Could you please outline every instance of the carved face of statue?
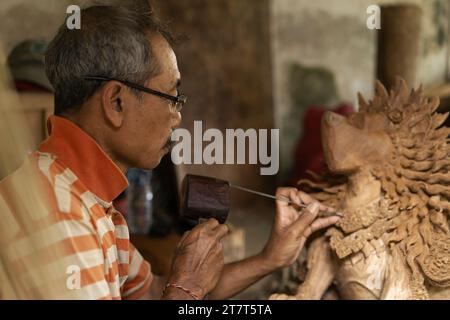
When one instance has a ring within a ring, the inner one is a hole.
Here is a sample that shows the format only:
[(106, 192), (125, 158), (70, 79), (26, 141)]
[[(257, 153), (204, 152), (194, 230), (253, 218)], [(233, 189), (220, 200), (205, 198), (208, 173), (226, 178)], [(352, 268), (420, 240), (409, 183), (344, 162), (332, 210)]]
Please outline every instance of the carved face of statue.
[(335, 173), (350, 174), (356, 171), (361, 167), (365, 167), (384, 162), (392, 152), (393, 145), (387, 133), (389, 121), (384, 114), (378, 113), (366, 113), (358, 112), (345, 117), (332, 112), (326, 112), (322, 120), (322, 142), (326, 161), (330, 170)]

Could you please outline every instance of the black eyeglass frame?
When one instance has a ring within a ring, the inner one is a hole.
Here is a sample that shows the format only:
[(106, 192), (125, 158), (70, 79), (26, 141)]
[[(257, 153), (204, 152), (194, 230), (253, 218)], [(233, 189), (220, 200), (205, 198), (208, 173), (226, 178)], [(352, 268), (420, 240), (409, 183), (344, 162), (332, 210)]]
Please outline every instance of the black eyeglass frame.
[(179, 111), (183, 107), (187, 100), (186, 96), (181, 94), (177, 96), (174, 96), (151, 89), (129, 81), (115, 78), (111, 77), (95, 76), (87, 76), (83, 77), (85, 80), (108, 81), (116, 81), (124, 84), (129, 87), (143, 92), (161, 97), (169, 100), (175, 103), (175, 105)]

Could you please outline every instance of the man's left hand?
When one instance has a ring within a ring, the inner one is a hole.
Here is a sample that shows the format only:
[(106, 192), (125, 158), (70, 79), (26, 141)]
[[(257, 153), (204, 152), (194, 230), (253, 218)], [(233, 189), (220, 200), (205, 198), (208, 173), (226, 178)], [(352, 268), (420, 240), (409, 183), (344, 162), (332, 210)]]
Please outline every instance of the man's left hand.
[[(319, 212), (323, 211), (331, 213), (335, 212), (335, 210), (317, 202), (314, 198), (294, 188), (278, 188), (276, 194), (277, 198), (289, 198), (293, 204), (288, 203), (280, 200), (276, 200), (276, 210), (275, 219), (270, 238), (263, 251), (262, 255), (265, 262), (272, 269), (276, 269), (292, 265), (297, 259), (308, 237), (316, 231), (330, 226), (336, 223), (341, 218), (338, 216), (331, 216), (317, 219)], [(299, 207), (303, 205), (308, 205), (304, 210)]]

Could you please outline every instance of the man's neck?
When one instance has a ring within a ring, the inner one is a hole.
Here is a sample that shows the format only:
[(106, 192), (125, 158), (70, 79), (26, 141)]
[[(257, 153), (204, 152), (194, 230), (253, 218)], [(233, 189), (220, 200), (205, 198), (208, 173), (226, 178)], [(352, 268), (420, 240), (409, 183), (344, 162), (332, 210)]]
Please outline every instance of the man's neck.
[(85, 117), (81, 114), (65, 114), (61, 116), (77, 125), (79, 127), (93, 139), (95, 140), (100, 147), (117, 166), (121, 170), (124, 175), (129, 168), (123, 161), (121, 161), (109, 147), (104, 136), (100, 131), (101, 131), (96, 123), (92, 123), (91, 117)]

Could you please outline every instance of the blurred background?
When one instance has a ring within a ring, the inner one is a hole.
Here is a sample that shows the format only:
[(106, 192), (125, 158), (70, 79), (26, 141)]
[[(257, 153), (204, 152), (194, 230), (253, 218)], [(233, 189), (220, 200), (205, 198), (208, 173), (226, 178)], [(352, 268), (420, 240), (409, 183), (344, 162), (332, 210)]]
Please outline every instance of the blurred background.
[[(394, 75), (403, 76), (411, 87), (423, 84), (426, 94), (441, 96), (441, 112), (447, 111), (450, 92), (449, 50), (450, 0), (314, 0), (154, 0), (150, 1), (2, 0), (0, 4), (0, 41), (22, 103), (18, 108), (26, 117), (36, 148), (46, 136), (45, 120), (53, 111), (52, 89), (43, 73), (43, 55), (46, 46), (66, 17), (66, 8), (72, 4), (87, 6), (94, 4), (148, 4), (162, 20), (168, 22), (173, 32), (186, 38), (175, 48), (182, 77), (182, 92), (190, 98), (183, 111), (183, 127), (193, 131), (193, 120), (203, 120), (203, 129), (217, 128), (223, 131), (228, 128), (280, 129), (280, 170), (277, 176), (260, 176), (260, 165), (204, 165), (174, 166), (167, 156), (161, 166), (152, 172), (129, 171), (130, 189), (117, 200), (117, 205), (129, 221), (135, 244), (149, 260), (157, 273), (166, 273), (170, 265), (170, 254), (184, 226), (177, 220), (180, 181), (186, 173), (204, 174), (224, 179), (243, 186), (272, 194), (278, 186), (292, 184), (304, 177), (307, 170), (319, 173), (325, 169), (320, 142), (320, 119), (325, 109), (332, 109), (345, 115), (357, 109), (357, 91), (368, 99), (373, 95), (374, 83), (377, 78), (389, 87)], [(238, 259), (260, 251), (269, 235), (274, 209), (272, 201), (233, 191), (232, 196), (230, 221), (234, 231), (227, 244), (227, 261)], [(367, 8), (373, 4), (380, 4), (382, 30), (372, 30), (367, 27)], [(243, 298), (258, 298), (261, 283), (241, 294)]]

